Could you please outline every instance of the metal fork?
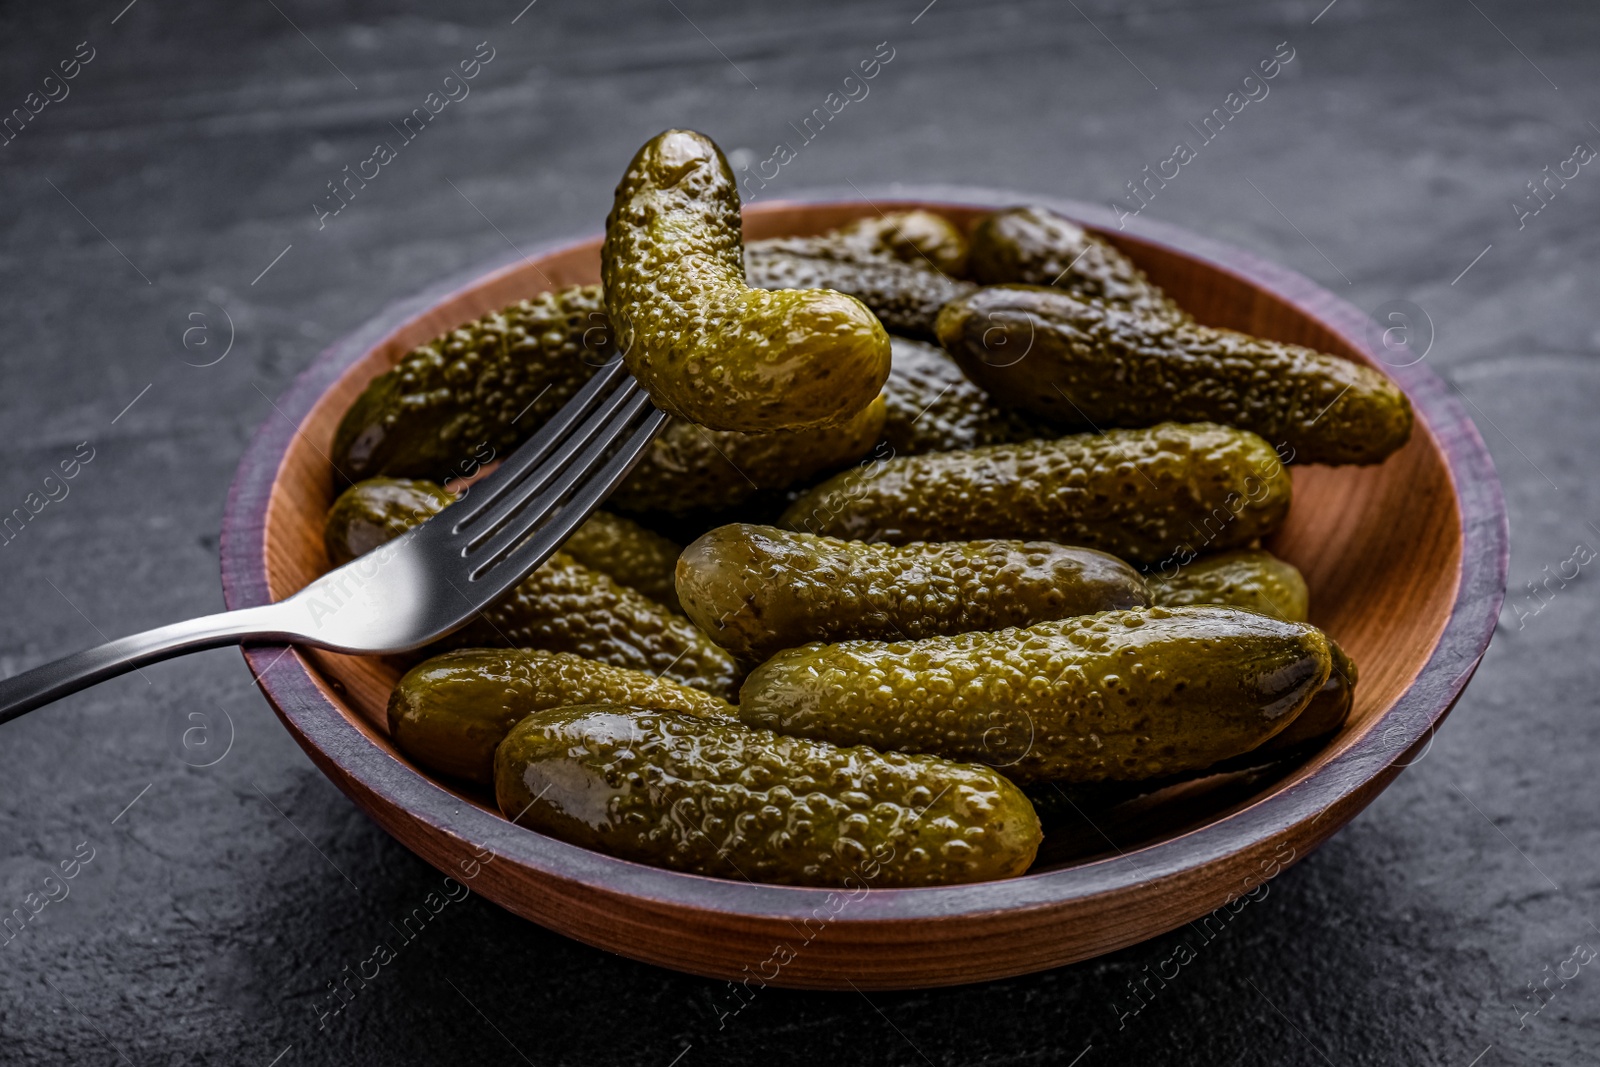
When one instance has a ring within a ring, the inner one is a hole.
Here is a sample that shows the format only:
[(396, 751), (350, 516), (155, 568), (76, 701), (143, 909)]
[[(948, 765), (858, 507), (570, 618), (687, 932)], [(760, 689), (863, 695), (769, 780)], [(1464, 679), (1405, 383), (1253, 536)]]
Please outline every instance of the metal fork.
[(461, 627), (546, 560), (628, 474), (667, 420), (617, 359), (605, 365), (549, 422), (458, 502), (385, 545), (326, 574), (287, 599), (271, 604), (206, 616), (119, 639), (40, 666), (0, 682), (0, 723), (135, 667), (192, 651), (251, 641), (308, 645), (345, 653), (374, 654), (408, 651), (425, 645)]

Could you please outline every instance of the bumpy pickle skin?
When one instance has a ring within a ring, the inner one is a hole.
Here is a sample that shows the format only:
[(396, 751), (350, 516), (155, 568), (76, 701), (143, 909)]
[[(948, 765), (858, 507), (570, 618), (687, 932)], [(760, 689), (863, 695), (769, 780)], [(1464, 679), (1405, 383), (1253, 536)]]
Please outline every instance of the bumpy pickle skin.
[(1083, 297), (1180, 320), (1190, 317), (1111, 243), (1046, 207), (1028, 206), (1000, 210), (982, 218), (971, 236), (970, 273), (975, 280), (987, 285), (1016, 284), (1055, 286)]
[(808, 427), (848, 419), (876, 398), (889, 372), (890, 348), (883, 326), (859, 300), (831, 290), (766, 290), (748, 287), (745, 281), (739, 198), (733, 175), (720, 150), (708, 137), (688, 130), (667, 130), (640, 148), (618, 185), (601, 255), (607, 309), (629, 368), (662, 409), (713, 429), (758, 432)]
[(688, 546), (677, 563), (678, 593), (691, 620), (743, 662), (758, 663), (783, 650), (812, 642), (858, 638), (907, 639), (1022, 626), (1053, 619), (1148, 605), (1149, 595), (1139, 574), (1125, 562), (1105, 553), (1044, 542), (984, 541), (891, 545), (849, 541), (747, 524), (731, 524), (709, 531)]
[(1119, 430), (890, 459), (838, 474), (794, 500), (777, 524), (785, 528), (851, 539), (891, 542), (1003, 539), (1047, 540), (1099, 549), (1140, 565), (1154, 565), (1183, 553), (1238, 547), (1276, 530), (1287, 514), (1292, 492), (1291, 480), (1272, 448), (1255, 434), (1213, 424), (1168, 424), (1141, 430)]
[(391, 370), (372, 381), (340, 421), (330, 457), (337, 472), (352, 481), (383, 475), (443, 479), (470, 475), (472, 468), (514, 448), (571, 397), (615, 352), (599, 286), (575, 286), (542, 294), (482, 317), (411, 351)]
[(390, 738), (414, 762), (436, 773), (492, 787), (494, 779), (494, 750), (518, 721), (535, 712), (577, 704), (612, 703), (728, 719), (734, 715), (731, 706), (719, 697), (642, 672), (608, 665), (568, 653), (526, 649), (463, 649), (431, 658), (407, 672), (392, 691), (386, 711)]
[(1029, 868), (1042, 837), (1037, 816), (1019, 789), (987, 768), (860, 747), (845, 748), (676, 712), (593, 704), (537, 713), (520, 721), (495, 753), (495, 791), (501, 811), (524, 827), (612, 856), (678, 871), (762, 883), (864, 889), (958, 884), (1012, 877)]
[(336, 499), (324, 522), (324, 543), (331, 565), (339, 566), (367, 553), (411, 529), (454, 502), (455, 497), (438, 484), (425, 480), (378, 477), (361, 481), (347, 489)]
[(848, 465), (868, 453), (879, 439), (887, 417), (887, 402), (882, 396), (843, 423), (797, 430), (758, 434), (713, 430), (674, 418), (649, 447), (639, 465), (610, 498), (610, 506), (630, 512), (662, 512), (676, 516), (701, 511), (718, 512), (737, 507), (763, 491), (786, 489)]
[(849, 259), (807, 254), (784, 247), (784, 238), (769, 244), (753, 243), (745, 258), (749, 284), (769, 290), (802, 289), (832, 289), (860, 300), (890, 332), (933, 341), (937, 317), (943, 305), (975, 290), (973, 283), (953, 279), (925, 265), (887, 257)]
[(1262, 549), (1239, 549), (1201, 557), (1185, 565), (1153, 571), (1146, 576), (1153, 603), (1167, 607), (1206, 604), (1231, 606), (1271, 615), (1291, 621), (1306, 621), (1309, 616), (1309, 591), (1302, 575), (1293, 565)]
[(746, 247), (747, 262), (751, 253), (784, 252), (812, 258), (861, 261), (891, 259), (959, 278), (965, 273), (969, 244), (961, 230), (943, 216), (921, 209), (876, 214), (861, 218), (820, 235), (770, 238), (750, 242)]
[(1143, 426), (1166, 420), (1209, 420), (1250, 430), (1283, 447), (1297, 463), (1377, 464), (1405, 444), (1412, 432), (1413, 414), (1407, 395), (1380, 372), (1348, 359), (1241, 333), (1109, 306), (1046, 286), (987, 287), (943, 307), (937, 325), (939, 340), (969, 376), (1000, 402), (1065, 429)]
[(568, 652), (617, 666), (646, 671), (729, 699), (734, 695), (741, 673), (730, 655), (684, 617), (559, 551), (502, 598), (489, 606), (478, 618), (439, 642), (439, 647), (525, 647)]
[(1327, 638), (1314, 628), (1232, 608), (1136, 609), (1039, 624), (1032, 627), (892, 643), (861, 641), (808, 645), (779, 654), (752, 672), (741, 689), (739, 717), (751, 725), (840, 744), (860, 744), (989, 764), (1020, 784), (1051, 780), (1086, 782), (1151, 778), (1202, 768), (1255, 748), (1288, 725), (1326, 681), (1332, 666)]
[[(616, 666), (646, 671), (725, 697), (735, 694), (740, 673), (733, 658), (683, 616), (601, 571), (584, 565), (560, 550), (472, 622), (439, 642), (438, 647), (526, 647), (569, 652)], [(367, 550), (426, 520), (455, 499), (441, 488), (425, 482), (406, 482), (402, 494), (391, 480), (371, 480), (347, 489), (328, 516), (323, 537), (330, 546), (371, 543)]]
[(636, 590), (666, 606), (681, 612), (675, 588), (675, 566), (682, 549), (677, 543), (644, 527), (630, 519), (604, 511), (596, 511), (562, 544), (562, 550), (584, 565), (607, 574), (623, 585)]
[(893, 364), (884, 392), (888, 408), (882, 436), (895, 455), (905, 456), (935, 451), (952, 451), (1056, 435), (1028, 417), (1000, 408), (962, 372), (953, 359), (940, 348), (912, 339), (892, 335)]

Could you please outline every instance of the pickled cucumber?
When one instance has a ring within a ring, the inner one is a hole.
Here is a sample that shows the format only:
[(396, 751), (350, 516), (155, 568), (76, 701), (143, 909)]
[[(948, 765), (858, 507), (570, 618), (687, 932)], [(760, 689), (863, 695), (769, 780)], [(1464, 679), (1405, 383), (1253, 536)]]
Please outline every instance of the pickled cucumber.
[(545, 293), (486, 315), (411, 351), (391, 370), (372, 381), (345, 414), (335, 434), (331, 458), (336, 471), (352, 482), (379, 475), (423, 477), (438, 480), (469, 476), (479, 466), (515, 447), (571, 397), (615, 352), (599, 286), (576, 286)]
[(1084, 297), (1177, 319), (1190, 317), (1124, 255), (1114, 245), (1045, 207), (1029, 206), (1001, 210), (984, 217), (973, 230), (969, 261), (972, 278), (985, 284), (1022, 284), (1054, 286)]
[(441, 648), (484, 647), (532, 648), (569, 652), (605, 663), (647, 672), (730, 699), (736, 690), (740, 673), (730, 656), (689, 621), (655, 601), (559, 551), (469, 624), (438, 642)]
[(580, 563), (609, 575), (620, 584), (634, 589), (676, 611), (681, 611), (675, 588), (675, 566), (682, 549), (678, 544), (626, 518), (603, 511), (596, 511), (569, 537), (561, 548)]
[(324, 543), (331, 565), (339, 566), (367, 553), (402, 534), (453, 503), (456, 498), (438, 484), (426, 480), (379, 477), (364, 480), (345, 490), (335, 501), (324, 522)]
[(850, 259), (804, 253), (788, 246), (806, 239), (780, 239), (752, 244), (744, 256), (749, 284), (765, 289), (830, 289), (857, 298), (893, 333), (930, 340), (935, 338), (935, 322), (943, 305), (975, 290), (973, 283), (953, 279), (923, 263), (912, 263), (885, 256)]
[(938, 338), (965, 372), (1003, 405), (1019, 409), (1064, 429), (1142, 426), (1166, 420), (1209, 420), (1254, 431), (1287, 451), (1288, 458), (1307, 463), (1378, 464), (1409, 440), (1414, 416), (1407, 396), (1382, 373), (1350, 360), (1289, 344), (1085, 300), (1061, 290), (1035, 286), (997, 286), (983, 289), (948, 305), (939, 313)]
[(820, 235), (769, 238), (749, 242), (746, 246), (747, 266), (752, 256), (773, 252), (789, 253), (809, 258), (858, 261), (890, 259), (933, 270), (958, 279), (965, 273), (969, 244), (959, 228), (938, 214), (919, 209), (878, 214), (861, 218)]
[(1215, 604), (1237, 607), (1272, 615), (1291, 621), (1306, 621), (1309, 610), (1309, 593), (1303, 577), (1293, 565), (1262, 549), (1241, 549), (1204, 556), (1182, 565), (1174, 564), (1146, 575), (1153, 603), (1168, 607), (1199, 604)]
[(464, 649), (432, 658), (406, 672), (389, 698), (387, 716), (390, 739), (413, 761), (433, 771), (486, 785), (494, 784), (494, 750), (519, 720), (536, 711), (584, 703), (607, 702), (731, 719), (732, 707), (716, 696), (641, 672), (604, 664), (567, 653), (524, 649)]
[[(435, 647), (525, 647), (573, 653), (611, 665), (645, 671), (725, 697), (736, 692), (740, 672), (732, 657), (684, 617), (602, 572), (584, 565), (560, 550), (467, 625), (442, 639)], [(450, 502), (450, 495), (428, 483), (375, 480), (357, 484), (340, 497), (328, 515), (324, 539), (331, 547), (357, 545), (373, 547), (423, 521)]]
[(950, 451), (1056, 435), (1025, 416), (997, 407), (983, 390), (973, 383), (943, 349), (904, 337), (892, 336), (893, 363), (884, 395), (888, 405), (883, 437), (895, 455), (911, 455), (933, 451)]
[(888, 546), (735, 523), (712, 530), (688, 546), (677, 563), (677, 585), (686, 613), (718, 643), (746, 662), (760, 662), (775, 653), (810, 642), (853, 638), (906, 639), (1027, 625), (1042, 621), (1149, 604), (1149, 596), (1138, 573), (1115, 556), (1046, 542), (982, 541)]
[(732, 172), (718, 147), (702, 133), (669, 129), (641, 147), (618, 185), (601, 253), (607, 308), (627, 366), (662, 409), (713, 429), (758, 432), (807, 427), (849, 419), (876, 398), (888, 374), (891, 350), (883, 326), (859, 300), (828, 289), (770, 291), (748, 287), (745, 281), (739, 198)]
[(1031, 627), (891, 643), (860, 641), (810, 645), (780, 653), (751, 673), (741, 690), (739, 715), (747, 724), (831, 742), (933, 754), (992, 765), (1017, 782), (1135, 780), (1199, 769), (1255, 748), (1290, 723), (1328, 679), (1332, 664), (1328, 639), (1314, 627), (1223, 607), (1140, 608), (1043, 623)]
[(673, 419), (646, 452), (638, 467), (610, 498), (610, 506), (626, 511), (683, 514), (698, 511), (721, 511), (736, 507), (762, 491), (785, 489), (847, 465), (869, 452), (880, 437), (888, 409), (882, 396), (842, 424), (760, 434), (713, 430), (679, 419)]
[(1155, 565), (1186, 554), (1242, 546), (1277, 529), (1287, 513), (1292, 491), (1290, 477), (1269, 445), (1255, 434), (1216, 425), (1168, 423), (1141, 430), (1119, 430), (891, 459), (835, 475), (792, 502), (778, 526), (858, 540), (905, 542), (1007, 538), (1046, 540), (1101, 549), (1134, 563)]
[(539, 712), (521, 720), (496, 751), (495, 792), (502, 812), (523, 826), (612, 856), (680, 871), (754, 882), (862, 889), (965, 883), (1019, 875), (1031, 864), (1042, 837), (1037, 817), (1021, 791), (991, 770), (930, 757), (831, 745), (678, 712), (594, 705)]
[(1355, 663), (1331, 637), (1328, 641), (1332, 659), (1332, 668), (1327, 680), (1306, 706), (1285, 729), (1257, 748), (1254, 754), (1268, 757), (1280, 755), (1328, 738), (1343, 726), (1353, 706), (1354, 689), (1358, 679), (1358, 671)]

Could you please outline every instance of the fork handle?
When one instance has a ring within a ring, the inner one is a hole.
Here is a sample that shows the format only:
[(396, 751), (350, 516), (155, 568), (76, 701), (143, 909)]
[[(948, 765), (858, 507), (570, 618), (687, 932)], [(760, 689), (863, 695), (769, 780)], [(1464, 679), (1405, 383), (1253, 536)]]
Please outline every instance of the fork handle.
[(210, 615), (153, 629), (105, 643), (31, 669), (0, 682), (0, 723), (7, 722), (36, 708), (104, 680), (148, 664), (190, 652), (240, 643), (247, 638), (278, 639), (286, 643), (297, 639), (295, 635), (277, 628), (284, 616), (272, 610), (278, 605), (266, 605)]

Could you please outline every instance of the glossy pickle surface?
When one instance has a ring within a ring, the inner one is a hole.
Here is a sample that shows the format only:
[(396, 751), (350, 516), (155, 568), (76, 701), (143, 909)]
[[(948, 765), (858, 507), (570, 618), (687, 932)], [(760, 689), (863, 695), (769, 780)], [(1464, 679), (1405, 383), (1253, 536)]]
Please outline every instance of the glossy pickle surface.
[(1121, 610), (1022, 628), (898, 642), (853, 641), (809, 645), (783, 652), (752, 671), (741, 689), (739, 715), (747, 723), (801, 736), (986, 763), (1019, 782), (1136, 780), (1200, 769), (1255, 748), (1288, 725), (1328, 679), (1332, 662), (1327, 638), (1316, 628), (1226, 607)]
[(432, 771), (484, 785), (493, 785), (494, 750), (517, 722), (533, 712), (577, 704), (611, 703), (726, 718), (733, 717), (731, 705), (714, 695), (642, 672), (613, 666), (568, 653), (528, 649), (487, 649), (469, 648), (438, 655), (408, 670), (392, 691), (386, 712), (390, 738), (409, 758)]
[(602, 250), (602, 271), (607, 309), (628, 367), (662, 409), (713, 429), (756, 432), (807, 427), (849, 419), (876, 398), (888, 373), (890, 355), (887, 335), (875, 316), (855, 298), (827, 289), (767, 291), (746, 285), (738, 191), (729, 164), (711, 139), (689, 130), (667, 130), (644, 145), (634, 157), (617, 188)]
[(1218, 422), (1259, 433), (1297, 462), (1340, 464), (1379, 463), (1409, 440), (1414, 417), (1407, 396), (1381, 372), (1354, 361), (1308, 348), (1137, 310), (1127, 310), (1043, 286), (994, 286), (949, 303), (939, 312), (937, 338), (971, 378), (1001, 403), (1065, 429), (1147, 426), (1165, 420)]
[(707, 532), (687, 547), (676, 565), (679, 595), (689, 616), (720, 645), (745, 662), (757, 663), (780, 651), (811, 642), (863, 638), (893, 640), (1006, 628), (1071, 616), (1146, 605), (1150, 599), (1142, 579), (1130, 565), (1106, 553), (1039, 541), (981, 541), (893, 545), (851, 541), (748, 524), (730, 524)]
[(1175, 561), (1166, 568), (1153, 571), (1146, 576), (1153, 603), (1169, 607), (1200, 604), (1226, 605), (1259, 612), (1292, 621), (1306, 621), (1309, 616), (1309, 590), (1298, 568), (1263, 549), (1237, 549), (1199, 557), (1180, 566)]
[(987, 768), (928, 757), (834, 745), (676, 712), (593, 704), (537, 713), (522, 719), (496, 751), (496, 801), (509, 819), (564, 841), (618, 857), (685, 872), (766, 883), (867, 889), (966, 883), (1020, 875), (1032, 861), (1042, 836), (1033, 807), (1016, 787)]
[(1156, 565), (1178, 554), (1243, 546), (1277, 529), (1287, 514), (1292, 492), (1290, 477), (1272, 448), (1256, 434), (1216, 425), (1167, 423), (1145, 429), (1109, 431), (889, 459), (835, 475), (792, 502), (777, 525), (845, 538), (896, 543), (1001, 538), (1049, 540), (1099, 549), (1140, 565)]
[(439, 481), (468, 476), (478, 467), (510, 451), (556, 411), (606, 362), (616, 355), (599, 286), (573, 286), (534, 296), (461, 326), (411, 351), (392, 369), (373, 380), (344, 415), (336, 431), (331, 458), (337, 474), (353, 482), (380, 475), (420, 477)]

